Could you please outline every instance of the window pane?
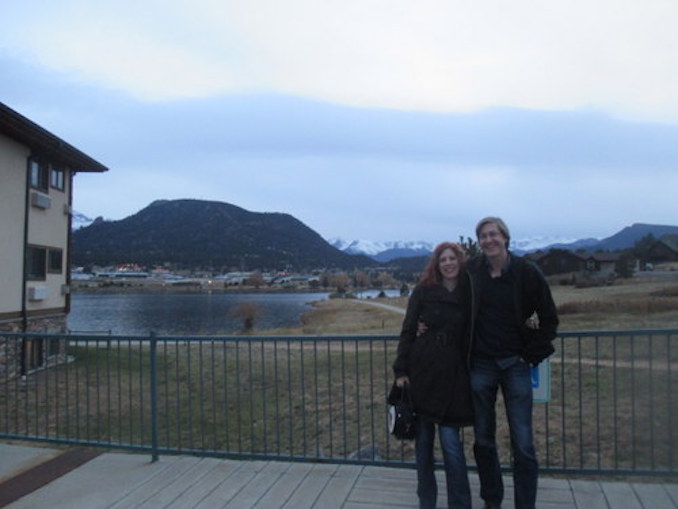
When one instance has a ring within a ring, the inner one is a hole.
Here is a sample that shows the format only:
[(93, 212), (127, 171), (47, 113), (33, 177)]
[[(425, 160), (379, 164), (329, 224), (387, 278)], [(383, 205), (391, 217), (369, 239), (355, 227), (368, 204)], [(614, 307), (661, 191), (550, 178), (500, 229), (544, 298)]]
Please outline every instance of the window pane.
[(33, 247), (29, 246), (27, 252), (27, 278), (34, 280), (44, 280), (46, 277), (46, 266), (47, 250), (43, 248)]
[(52, 167), (50, 174), (50, 183), (53, 188), (64, 191), (65, 187), (65, 173), (63, 169), (56, 167)]
[(30, 183), (31, 187), (45, 191), (49, 190), (48, 189), (48, 167), (43, 163), (37, 162), (39, 161), (32, 160), (29, 167), (30, 175)]
[(61, 249), (49, 249), (49, 262), (48, 269), (50, 273), (62, 273), (62, 267), (63, 253)]
[(38, 187), (40, 180), (40, 174), (39, 163), (35, 161), (30, 161), (30, 183), (31, 187)]

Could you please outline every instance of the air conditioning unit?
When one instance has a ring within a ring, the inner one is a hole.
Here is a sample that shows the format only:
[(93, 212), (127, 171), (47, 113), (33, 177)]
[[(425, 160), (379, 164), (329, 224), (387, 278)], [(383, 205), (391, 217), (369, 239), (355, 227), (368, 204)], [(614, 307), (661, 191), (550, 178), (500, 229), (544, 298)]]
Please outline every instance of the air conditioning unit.
[(47, 195), (40, 193), (34, 191), (31, 195), (31, 204), (35, 207), (43, 209), (47, 209), (51, 208), (51, 198)]
[(49, 292), (48, 287), (44, 286), (36, 286), (28, 288), (28, 299), (31, 301), (39, 301), (47, 299)]

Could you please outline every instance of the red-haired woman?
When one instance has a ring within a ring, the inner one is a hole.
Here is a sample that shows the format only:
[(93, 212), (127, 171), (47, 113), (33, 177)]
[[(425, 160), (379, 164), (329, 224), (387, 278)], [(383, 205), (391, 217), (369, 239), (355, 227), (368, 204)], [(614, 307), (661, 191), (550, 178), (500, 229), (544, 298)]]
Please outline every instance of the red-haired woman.
[[(467, 361), (469, 341), (470, 307), (470, 286), (465, 268), (466, 256), (459, 244), (444, 242), (436, 247), (424, 271), (420, 282), (415, 288), (410, 298), (400, 337), (396, 361), (393, 366), (396, 382), (399, 387), (409, 384), (417, 417), (415, 447), (418, 484), (417, 492), (421, 509), (435, 508), (437, 496), (433, 451), (436, 424), (442, 449), (447, 485), (448, 507), (470, 509), (472, 504), (464, 450), (459, 428), (473, 424), (473, 417)], [(420, 328), (420, 322), (426, 326)]]

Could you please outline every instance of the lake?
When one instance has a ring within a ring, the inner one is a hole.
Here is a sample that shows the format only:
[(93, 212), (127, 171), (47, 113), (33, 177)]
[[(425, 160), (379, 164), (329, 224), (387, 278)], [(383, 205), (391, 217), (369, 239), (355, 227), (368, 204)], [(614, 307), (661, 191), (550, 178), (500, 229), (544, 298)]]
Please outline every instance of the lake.
[[(213, 335), (238, 333), (242, 328), (242, 320), (230, 315), (236, 306), (245, 301), (254, 302), (262, 312), (255, 322), (255, 329), (274, 329), (300, 326), (302, 314), (312, 309), (312, 302), (327, 299), (329, 292), (310, 293), (268, 293), (246, 294), (222, 293), (155, 293), (134, 294), (126, 293), (73, 293), (71, 303), (71, 310), (67, 322), (69, 329), (74, 332), (110, 332), (117, 335), (147, 335), (151, 330), (159, 335)], [(361, 298), (370, 298), (376, 296), (378, 291), (361, 291)], [(388, 291), (387, 295), (397, 295), (398, 292)]]
[(269, 329), (300, 326), (300, 316), (312, 308), (311, 302), (326, 299), (330, 293), (235, 294), (227, 293), (198, 293), (194, 294), (178, 293), (112, 294), (74, 293), (71, 302), (71, 310), (67, 322), (71, 331), (110, 331), (114, 334), (145, 335), (152, 331), (160, 335), (212, 335), (237, 333), (242, 327), (242, 319), (231, 316), (235, 307), (242, 302), (248, 301), (256, 304), (261, 312), (255, 323), (255, 329)]

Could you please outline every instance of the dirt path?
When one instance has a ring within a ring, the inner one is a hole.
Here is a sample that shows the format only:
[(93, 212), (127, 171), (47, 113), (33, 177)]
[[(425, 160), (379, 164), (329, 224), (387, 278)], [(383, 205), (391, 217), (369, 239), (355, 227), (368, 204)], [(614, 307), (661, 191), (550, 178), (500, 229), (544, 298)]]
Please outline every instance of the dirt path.
[(361, 302), (359, 303), (370, 305), (391, 311), (404, 315), (406, 311), (404, 308), (397, 306), (386, 304), (380, 302), (376, 302), (369, 300), (358, 300), (355, 302)]

